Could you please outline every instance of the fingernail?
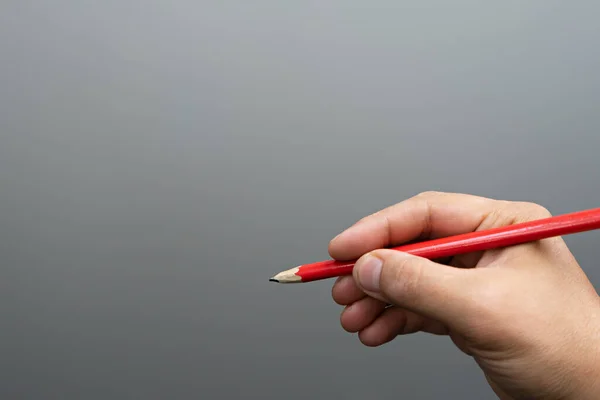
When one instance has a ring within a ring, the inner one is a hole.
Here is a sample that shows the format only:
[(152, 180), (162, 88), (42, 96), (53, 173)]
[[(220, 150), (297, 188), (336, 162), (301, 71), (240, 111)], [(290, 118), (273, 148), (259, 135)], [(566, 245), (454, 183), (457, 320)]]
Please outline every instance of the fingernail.
[(365, 290), (373, 292), (379, 292), (379, 285), (382, 266), (382, 259), (369, 254), (360, 258), (355, 265), (355, 269), (357, 269), (357, 273), (359, 285)]

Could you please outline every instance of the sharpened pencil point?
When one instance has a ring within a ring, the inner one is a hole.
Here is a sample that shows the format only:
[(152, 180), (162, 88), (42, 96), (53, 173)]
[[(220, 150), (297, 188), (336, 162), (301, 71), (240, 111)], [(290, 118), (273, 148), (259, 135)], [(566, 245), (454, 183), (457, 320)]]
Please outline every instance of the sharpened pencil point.
[(295, 274), (299, 271), (299, 267), (295, 267), (295, 268), (281, 272), (270, 278), (270, 281), (273, 281), (284, 284), (289, 283), (298, 283), (302, 281), (301, 277)]

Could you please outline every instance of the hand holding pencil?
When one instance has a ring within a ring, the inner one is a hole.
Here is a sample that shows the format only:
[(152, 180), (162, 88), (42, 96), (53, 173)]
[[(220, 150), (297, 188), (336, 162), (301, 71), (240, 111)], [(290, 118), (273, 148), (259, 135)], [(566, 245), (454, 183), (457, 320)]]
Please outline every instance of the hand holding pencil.
[[(490, 385), (500, 398), (600, 399), (600, 300), (594, 288), (560, 236), (562, 231), (556, 231), (553, 238), (539, 225), (526, 223), (547, 219), (551, 216), (542, 206), (528, 203), (501, 201), (468, 195), (448, 193), (424, 193), (366, 217), (331, 241), (330, 254), (338, 262), (352, 261), (351, 275), (338, 278), (332, 289), (333, 300), (344, 307), (340, 321), (345, 330), (358, 333), (360, 340), (367, 346), (379, 346), (400, 335), (422, 332), (438, 335), (448, 335), (458, 348), (473, 358), (483, 370)], [(530, 238), (507, 247), (491, 246), (474, 251), (442, 253), (432, 259), (388, 248), (411, 242), (432, 240), (514, 226), (525, 224), (546, 233), (536, 239)], [(577, 222), (578, 229), (563, 232), (570, 233), (597, 228), (597, 210), (584, 215), (592, 225)], [(435, 363), (435, 355), (426, 354), (431, 360)]]
[[(396, 247), (392, 250), (400, 251), (425, 258), (432, 259), (455, 256), (463, 254), (502, 248), (535, 241), (552, 237), (584, 232), (600, 228), (600, 208), (596, 208), (562, 215), (534, 220), (511, 225), (503, 226), (446, 237)], [(270, 281), (281, 283), (300, 283), (307, 282), (352, 274), (355, 261), (326, 260), (319, 262), (298, 266), (280, 273), (271, 278)]]

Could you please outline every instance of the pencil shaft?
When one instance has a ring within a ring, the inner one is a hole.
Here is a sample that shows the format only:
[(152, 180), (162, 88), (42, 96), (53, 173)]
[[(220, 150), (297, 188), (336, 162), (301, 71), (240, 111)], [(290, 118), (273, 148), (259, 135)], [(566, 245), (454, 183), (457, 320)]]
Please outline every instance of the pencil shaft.
[[(391, 248), (394, 250), (401, 251), (429, 259), (434, 259), (468, 253), (506, 247), (544, 239), (592, 230), (600, 228), (600, 208), (597, 208), (508, 226), (482, 231), (472, 232), (460, 235), (407, 245)], [(319, 262), (300, 266), (297, 273), (301, 278), (302, 282), (307, 282), (351, 274), (356, 260), (348, 261), (327, 260)]]

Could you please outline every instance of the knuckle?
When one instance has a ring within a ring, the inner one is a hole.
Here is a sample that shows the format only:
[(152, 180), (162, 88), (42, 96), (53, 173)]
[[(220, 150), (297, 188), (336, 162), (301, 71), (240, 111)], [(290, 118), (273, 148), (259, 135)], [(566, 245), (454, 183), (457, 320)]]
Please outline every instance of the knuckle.
[(525, 218), (544, 218), (552, 216), (549, 210), (545, 207), (539, 204), (531, 202), (518, 202), (518, 204), (522, 210)]
[(552, 216), (551, 212), (545, 207), (539, 204), (535, 203), (528, 203), (528, 206), (531, 208), (532, 212), (540, 216), (541, 217), (548, 217)]
[(429, 190), (431, 191), (425, 191), (421, 192), (414, 197), (428, 199), (442, 196), (444, 193), (437, 191)]
[(498, 206), (488, 214), (481, 228), (488, 227), (511, 225), (517, 223), (525, 222), (538, 219), (550, 217), (552, 214), (544, 207), (536, 203), (531, 202), (498, 200), (497, 202)]
[(512, 223), (512, 214), (514, 213), (509, 212), (510, 208), (503, 207), (499, 207), (494, 209), (489, 212), (485, 218), (481, 223), (479, 227), (481, 229), (489, 229), (495, 227), (509, 225)]
[(498, 207), (496, 208), (499, 209), (510, 209), (510, 208), (515, 206), (515, 202), (513, 201), (498, 199), (499, 200), (494, 200), (494, 201)]

